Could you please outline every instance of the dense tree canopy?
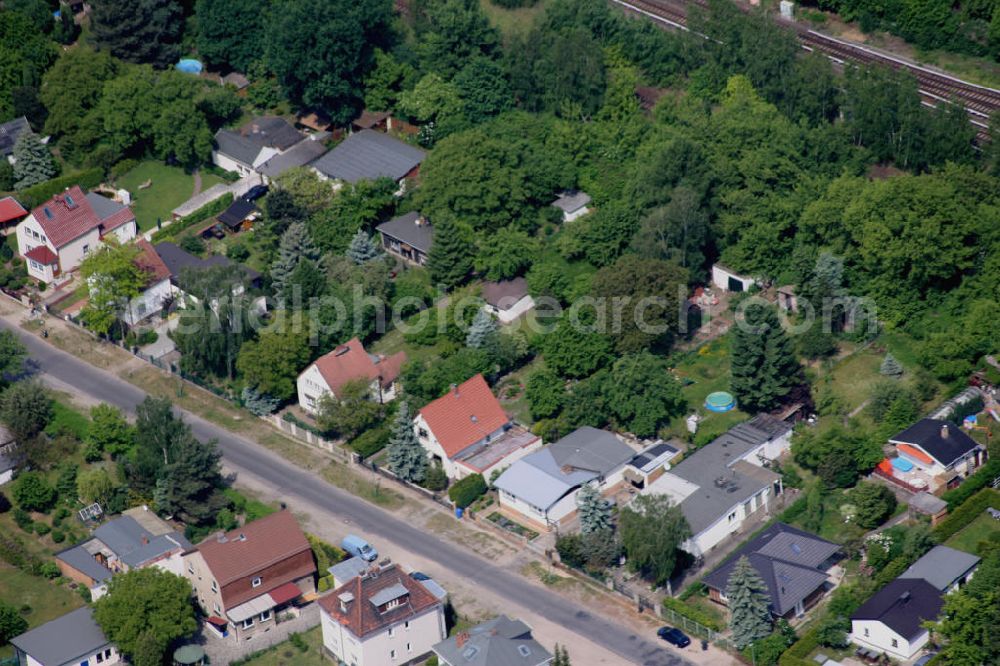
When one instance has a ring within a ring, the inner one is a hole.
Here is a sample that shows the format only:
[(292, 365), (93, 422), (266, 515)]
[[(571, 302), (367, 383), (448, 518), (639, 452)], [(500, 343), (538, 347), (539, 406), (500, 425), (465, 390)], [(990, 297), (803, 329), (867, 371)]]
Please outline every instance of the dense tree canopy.
[(161, 68), (174, 65), (180, 53), (180, 43), (184, 26), (181, 4), (175, 0), (94, 0), (92, 15), (92, 29), (99, 45), (109, 50), (115, 57), (132, 62), (149, 63)]

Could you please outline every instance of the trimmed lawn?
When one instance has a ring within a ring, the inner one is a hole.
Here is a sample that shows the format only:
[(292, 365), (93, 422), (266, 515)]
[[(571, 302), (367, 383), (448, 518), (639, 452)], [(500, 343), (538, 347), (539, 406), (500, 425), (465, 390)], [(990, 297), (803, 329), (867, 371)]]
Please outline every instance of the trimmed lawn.
[(671, 431), (682, 438), (686, 438), (687, 432), (685, 421), (686, 415), (694, 411), (703, 417), (694, 441), (700, 444), (705, 444), (735, 425), (747, 419), (749, 415), (737, 408), (725, 413), (712, 412), (704, 408), (704, 400), (712, 391), (730, 391), (730, 367), (731, 363), (728, 339), (724, 336), (680, 357), (674, 370), (675, 374), (682, 383), (682, 393), (688, 405), (688, 411), (671, 424)]
[[(179, 167), (169, 166), (153, 159), (141, 163), (134, 169), (116, 180), (117, 186), (128, 190), (132, 197), (131, 207), (135, 213), (140, 233), (155, 227), (157, 219), (168, 220), (173, 209), (192, 197), (194, 186), (194, 177)], [(220, 177), (207, 173), (202, 173), (202, 190), (224, 181)], [(151, 181), (150, 187), (140, 190), (139, 186), (147, 181)]]
[[(0, 568), (0, 597), (19, 608), (26, 604), (31, 610), (24, 615), (31, 629), (36, 627), (84, 605), (83, 599), (65, 585), (58, 585), (41, 577), (33, 576), (3, 564)], [(0, 658), (10, 657), (13, 653), (12, 646), (0, 647)]]
[(977, 554), (977, 547), (979, 543), (990, 539), (993, 534), (1000, 533), (1000, 521), (994, 519), (984, 512), (968, 525), (945, 542), (947, 546), (973, 554)]
[(508, 9), (492, 3), (490, 0), (480, 0), (481, 7), (493, 25), (499, 29), (504, 36), (508, 38), (514, 34), (521, 33), (531, 28), (536, 18), (544, 11), (546, 0), (537, 0), (533, 6)]
[(283, 642), (248, 659), (237, 662), (245, 666), (328, 666), (331, 662), (323, 657), (321, 648), (322, 644), (321, 628), (318, 626), (300, 634), (307, 647), (305, 653), (289, 641)]

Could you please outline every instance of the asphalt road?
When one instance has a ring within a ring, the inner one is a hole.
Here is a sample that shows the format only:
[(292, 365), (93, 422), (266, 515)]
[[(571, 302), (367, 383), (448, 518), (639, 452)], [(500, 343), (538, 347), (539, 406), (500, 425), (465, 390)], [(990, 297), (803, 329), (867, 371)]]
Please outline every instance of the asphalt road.
[[(364, 527), (366, 531), (402, 546), (420, 556), (433, 559), (459, 576), (476, 581), (500, 597), (529, 608), (574, 632), (604, 646), (628, 662), (645, 666), (692, 666), (689, 662), (655, 642), (655, 636), (638, 636), (627, 628), (602, 618), (600, 608), (582, 608), (570, 600), (495, 565), (480, 556), (413, 527), (386, 511), (331, 485), (252, 442), (183, 410), (178, 409), (199, 439), (217, 439), (227, 467), (248, 472), (280, 489), (286, 496), (299, 498), (323, 508), (342, 519)], [(146, 394), (137, 387), (53, 347), (35, 335), (0, 320), (0, 326), (13, 331), (22, 339), (39, 370), (93, 398), (116, 406), (131, 414)]]

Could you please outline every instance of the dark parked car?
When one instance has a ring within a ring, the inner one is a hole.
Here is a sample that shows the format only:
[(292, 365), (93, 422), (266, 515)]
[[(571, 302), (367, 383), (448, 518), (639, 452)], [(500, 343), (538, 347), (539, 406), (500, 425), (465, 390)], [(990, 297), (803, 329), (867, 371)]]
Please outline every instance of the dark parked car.
[(690, 638), (687, 636), (679, 629), (665, 626), (661, 628), (657, 631), (657, 635), (662, 639), (671, 644), (681, 648), (687, 647), (691, 642)]
[(427, 581), (432, 579), (429, 576), (423, 573), (418, 571), (413, 571), (410, 575), (414, 580), (419, 581)]
[(246, 202), (252, 202), (264, 196), (268, 193), (269, 189), (268, 185), (256, 185), (249, 189), (242, 197)]

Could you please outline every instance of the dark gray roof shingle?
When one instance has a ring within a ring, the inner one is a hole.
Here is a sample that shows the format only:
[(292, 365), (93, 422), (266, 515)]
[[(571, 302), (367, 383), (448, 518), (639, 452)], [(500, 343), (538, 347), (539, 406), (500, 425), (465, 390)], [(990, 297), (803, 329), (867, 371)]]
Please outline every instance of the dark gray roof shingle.
[(410, 212), (392, 219), (377, 226), (377, 231), (409, 245), (425, 254), (429, 253), (432, 245), (434, 232), (432, 226), (425, 221), (420, 224), (416, 223), (422, 219), (419, 212)]
[(827, 575), (818, 568), (839, 550), (839, 546), (814, 535), (782, 523), (775, 523), (734, 553), (720, 566), (704, 577), (703, 582), (708, 586), (724, 592), (730, 575), (738, 559), (745, 555), (768, 587), (772, 611), (777, 615), (783, 615), (794, 608), (796, 604), (803, 600), (824, 584)]
[(945, 467), (949, 466), (960, 458), (976, 448), (981, 446), (953, 423), (942, 420), (925, 418), (899, 433), (890, 439), (891, 442), (913, 444), (918, 446), (932, 456)]
[(60, 666), (75, 662), (111, 645), (93, 618), (91, 607), (82, 607), (10, 640), (13, 645), (45, 666)]
[(899, 577), (908, 579), (917, 578), (925, 580), (940, 591), (944, 591), (978, 565), (981, 558), (971, 554), (938, 544), (913, 564)]
[[(532, 637), (530, 627), (520, 620), (513, 620), (504, 615), (489, 620), (434, 645), (432, 649), (441, 660), (453, 666), (539, 666), (547, 663), (553, 656)], [(463, 640), (459, 646), (459, 637)]]
[(31, 128), (25, 116), (23, 116), (4, 123), (0, 124), (0, 156), (6, 157), (12, 153), (15, 144), (18, 138), (24, 133), (31, 133)]
[(251, 167), (263, 148), (237, 132), (226, 129), (220, 129), (215, 136), (216, 148), (218, 152), (234, 160)]
[(323, 141), (314, 139), (302, 141), (286, 152), (275, 156), (262, 163), (256, 170), (269, 178), (275, 178), (292, 168), (304, 166), (315, 160), (328, 151)]
[(424, 151), (385, 134), (373, 130), (365, 129), (353, 134), (312, 164), (322, 174), (332, 179), (340, 180), (353, 184), (363, 180), (375, 180), (384, 176), (398, 181), (423, 161), (426, 155)]
[(925, 621), (936, 620), (943, 604), (943, 600), (939, 591), (923, 579), (913, 579), (897, 578), (885, 586), (867, 601), (851, 616), (851, 620), (870, 620), (879, 621), (901, 636), (909, 640), (919, 636), (923, 630), (921, 624)]

